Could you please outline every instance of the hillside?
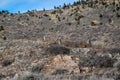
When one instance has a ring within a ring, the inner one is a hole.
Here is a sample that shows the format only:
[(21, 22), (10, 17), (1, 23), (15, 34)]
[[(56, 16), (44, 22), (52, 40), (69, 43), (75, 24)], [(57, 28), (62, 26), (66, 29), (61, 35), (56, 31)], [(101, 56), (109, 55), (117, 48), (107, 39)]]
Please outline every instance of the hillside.
[(91, 3), (91, 0), (87, 0), (86, 2), (76, 2), (70, 6), (70, 4), (50, 10), (36, 11), (38, 10), (29, 11), (25, 13), (10, 13), (6, 11), (1, 11), (0, 14), (0, 80), (120, 80), (120, 0), (93, 0)]

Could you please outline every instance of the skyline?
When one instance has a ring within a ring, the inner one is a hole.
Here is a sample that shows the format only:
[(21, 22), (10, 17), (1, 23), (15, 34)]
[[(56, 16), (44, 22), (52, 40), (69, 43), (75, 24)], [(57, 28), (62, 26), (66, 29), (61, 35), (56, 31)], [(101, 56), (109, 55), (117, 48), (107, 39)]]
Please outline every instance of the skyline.
[(46, 10), (52, 9), (55, 7), (53, 6), (57, 6), (61, 5), (61, 7), (64, 3), (68, 4), (71, 3), (71, 4), (75, 1), (79, 1), (77, 0), (45, 0), (47, 1), (43, 0), (18, 0), (20, 1), (16, 0), (18, 1), (12, 0), (0, 0), (0, 11), (3, 10), (8, 10), (9, 12), (16, 13), (19, 11), (23, 13), (24, 12), (28, 11), (29, 10), (43, 10), (44, 7)]

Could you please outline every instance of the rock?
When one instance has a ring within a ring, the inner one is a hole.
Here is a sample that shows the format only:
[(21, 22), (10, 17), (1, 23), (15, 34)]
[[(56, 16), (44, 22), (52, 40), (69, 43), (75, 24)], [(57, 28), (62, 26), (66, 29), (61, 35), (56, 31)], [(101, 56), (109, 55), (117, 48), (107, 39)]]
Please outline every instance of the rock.
[(91, 48), (73, 48), (70, 50), (74, 53), (82, 53), (87, 54), (88, 51), (89, 53), (90, 49)]
[(6, 76), (1, 73), (0, 74), (0, 80)]
[(71, 56), (66, 55), (64, 56), (56, 55), (58, 56), (55, 56), (52, 60), (48, 62), (49, 63), (45, 65), (45, 73), (50, 74), (56, 73), (53, 71), (59, 70), (57, 69), (61, 70), (65, 70), (63, 72), (67, 73), (65, 74), (75, 73), (79, 73), (79, 69), (78, 64), (73, 61), (71, 57)]

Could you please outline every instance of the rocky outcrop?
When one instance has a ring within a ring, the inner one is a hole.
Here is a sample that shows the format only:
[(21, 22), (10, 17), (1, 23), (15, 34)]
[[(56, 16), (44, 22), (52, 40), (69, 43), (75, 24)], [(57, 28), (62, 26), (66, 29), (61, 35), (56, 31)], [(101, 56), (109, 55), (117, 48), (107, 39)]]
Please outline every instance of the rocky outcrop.
[[(78, 73), (79, 73), (79, 69), (78, 64), (73, 61), (71, 57), (71, 56), (66, 55), (64, 56), (58, 55), (56, 56), (51, 60), (44, 66), (45, 70), (44, 68), (45, 72), (45, 73), (50, 74), (55, 74), (56, 73), (57, 74), (56, 70), (57, 72), (59, 69), (59, 71), (63, 71), (64, 69), (65, 73), (65, 74)], [(60, 72), (58, 72), (58, 73), (59, 73)]]

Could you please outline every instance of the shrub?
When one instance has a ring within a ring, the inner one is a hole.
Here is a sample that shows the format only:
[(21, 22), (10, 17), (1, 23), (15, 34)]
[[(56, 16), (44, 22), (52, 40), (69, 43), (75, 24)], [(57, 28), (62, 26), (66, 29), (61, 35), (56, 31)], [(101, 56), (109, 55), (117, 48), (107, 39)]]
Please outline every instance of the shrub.
[(9, 15), (13, 16), (15, 14), (12, 13)]
[(5, 19), (6, 15), (6, 14), (4, 14), (3, 16)]
[(116, 7), (116, 10), (119, 11), (120, 9), (120, 7)]
[(116, 17), (120, 18), (120, 14), (118, 13), (116, 13)]
[(11, 65), (13, 62), (13, 60), (5, 60), (2, 62), (2, 66), (5, 67)]
[(21, 79), (18, 80), (40, 80), (39, 76), (38, 75), (30, 74), (31, 75), (27, 75), (22, 78), (21, 76)]
[(113, 67), (113, 65), (115, 61), (115, 60), (111, 58), (108, 56), (104, 56), (96, 55), (98, 54), (94, 51), (90, 51), (90, 53), (89, 51), (87, 57), (84, 57), (80, 58), (79, 66), (82, 67), (95, 67), (100, 68)]
[(110, 23), (114, 22), (113, 21), (110, 17), (108, 21), (110, 22), (108, 23)]
[(1, 21), (4, 22), (4, 20)]
[(3, 38), (3, 40), (6, 40), (7, 39), (4, 35)]
[(44, 11), (46, 11), (44, 7), (43, 10)]
[(113, 9), (113, 13), (114, 12), (117, 10)]
[(51, 14), (55, 14), (56, 12), (56, 10), (55, 10), (51, 12)]
[(61, 54), (65, 54), (63, 55), (70, 54), (70, 49), (56, 44), (54, 44), (52, 45), (46, 49), (46, 53), (51, 54), (56, 54), (54, 55)]
[(59, 8), (59, 13), (62, 14), (64, 12), (60, 9)]
[(51, 18), (48, 19), (51, 20)]
[(63, 20), (65, 20), (65, 17), (63, 17)]
[(2, 14), (3, 13), (9, 14), (9, 11), (7, 10), (2, 10)]
[(37, 66), (32, 66), (30, 69), (30, 71), (34, 73), (38, 73), (41, 72), (42, 68), (42, 66), (39, 66), (35, 65)]
[(103, 25), (102, 21), (100, 24), (101, 25)]
[(44, 14), (43, 15), (43, 16), (48, 17), (50, 15)]
[(71, 25), (73, 24), (71, 22), (67, 22), (69, 23), (65, 23), (70, 26)]
[(19, 21), (20, 21), (20, 18), (16, 19)]
[(51, 32), (56, 32), (57, 31), (56, 28), (52, 27), (48, 30)]
[(69, 72), (65, 69), (57, 69), (57, 71), (56, 69), (54, 73), (53, 71), (53, 75), (60, 74), (58, 75), (62, 74), (61, 75), (66, 73)]
[(58, 21), (61, 21), (60, 17), (58, 15)]
[(115, 6), (116, 4), (114, 0), (112, 4)]
[(25, 19), (28, 21), (29, 21), (29, 18)]
[(109, 53), (110, 54), (112, 58), (117, 59), (119, 59), (120, 57), (120, 48), (110, 48), (108, 49), (104, 49), (103, 52), (105, 53)]
[(115, 53), (119, 53), (120, 55), (120, 48), (111, 48), (107, 50), (109, 51), (108, 52), (113, 55), (115, 55)]
[(77, 21), (78, 21), (85, 16), (81, 15), (79, 16), (78, 16), (74, 19)]
[(107, 2), (104, 2), (103, 0), (102, 5), (107, 5)]
[(0, 26), (0, 31), (4, 30), (4, 27), (2, 26)]
[(102, 18), (103, 16), (103, 14), (100, 14), (99, 17)]
[(5, 77), (6, 76), (1, 73), (0, 74), (0, 80), (3, 80), (1, 79)]

